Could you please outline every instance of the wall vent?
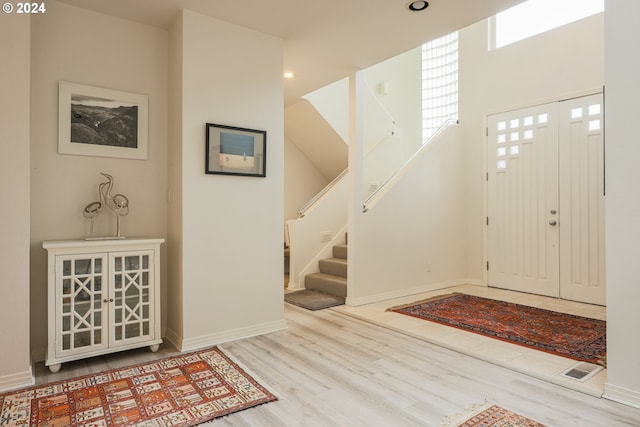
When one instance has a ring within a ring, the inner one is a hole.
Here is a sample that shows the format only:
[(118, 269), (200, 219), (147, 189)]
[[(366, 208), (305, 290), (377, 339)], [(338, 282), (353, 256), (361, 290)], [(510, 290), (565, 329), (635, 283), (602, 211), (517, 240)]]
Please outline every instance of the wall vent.
[(333, 240), (331, 231), (324, 231), (320, 233), (320, 242), (323, 243), (330, 242)]

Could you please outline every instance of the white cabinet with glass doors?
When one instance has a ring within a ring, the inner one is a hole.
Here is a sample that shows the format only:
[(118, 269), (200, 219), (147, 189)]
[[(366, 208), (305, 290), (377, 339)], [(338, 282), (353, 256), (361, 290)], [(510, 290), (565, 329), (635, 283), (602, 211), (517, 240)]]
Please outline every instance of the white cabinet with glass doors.
[(44, 242), (43, 246), (48, 252), (48, 344), (45, 364), (53, 372), (58, 372), (62, 363), (88, 357), (145, 346), (149, 346), (152, 351), (156, 351), (162, 342), (160, 323), (160, 246), (165, 239), (122, 239), (118, 240), (77, 240)]

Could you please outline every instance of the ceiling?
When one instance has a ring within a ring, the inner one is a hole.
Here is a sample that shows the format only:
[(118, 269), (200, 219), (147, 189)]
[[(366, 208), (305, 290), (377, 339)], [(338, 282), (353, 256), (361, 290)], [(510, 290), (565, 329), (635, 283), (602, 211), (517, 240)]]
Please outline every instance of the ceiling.
[(285, 81), (285, 105), (292, 105), (303, 95), (347, 76), (355, 70), (373, 65), (454, 30), (470, 25), (522, 1), (516, 0), (429, 0), (430, 5), (425, 11), (411, 12), (406, 9), (407, 0), (149, 0), (59, 0), (65, 3), (149, 25), (167, 29), (182, 8), (278, 37), (284, 40), (284, 60), (283, 69), (295, 72), (297, 78)]

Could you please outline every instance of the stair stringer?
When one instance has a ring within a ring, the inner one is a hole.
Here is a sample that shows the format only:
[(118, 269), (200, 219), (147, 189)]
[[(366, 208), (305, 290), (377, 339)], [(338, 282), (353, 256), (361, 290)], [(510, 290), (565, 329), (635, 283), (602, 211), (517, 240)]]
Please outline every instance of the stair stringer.
[[(296, 269), (295, 267), (290, 268), (290, 279), (288, 289), (304, 289), (304, 279), (306, 275), (319, 272), (319, 262), (321, 259), (330, 258), (333, 250), (333, 246), (338, 244), (343, 243), (343, 236), (347, 229), (346, 223), (342, 228), (337, 231), (330, 242), (326, 242), (314, 256), (306, 261), (309, 261), (304, 265)], [(295, 251), (292, 248), (291, 255), (292, 265), (295, 265), (294, 255)]]

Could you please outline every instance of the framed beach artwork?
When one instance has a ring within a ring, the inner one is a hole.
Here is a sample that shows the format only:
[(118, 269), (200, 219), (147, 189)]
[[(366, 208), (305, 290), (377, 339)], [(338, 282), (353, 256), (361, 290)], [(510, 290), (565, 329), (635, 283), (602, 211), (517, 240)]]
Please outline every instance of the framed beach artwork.
[(146, 160), (148, 156), (148, 97), (144, 95), (66, 82), (59, 82), (59, 114), (58, 153), (65, 154)]
[(205, 173), (212, 174), (234, 175), (260, 177), (266, 177), (266, 131), (206, 123), (206, 156)]

